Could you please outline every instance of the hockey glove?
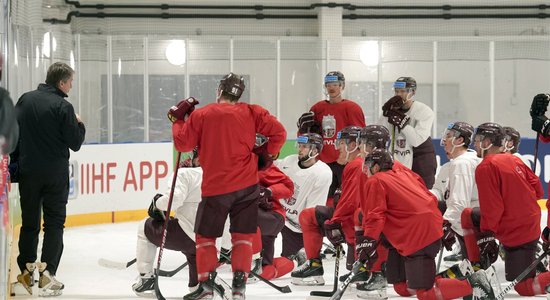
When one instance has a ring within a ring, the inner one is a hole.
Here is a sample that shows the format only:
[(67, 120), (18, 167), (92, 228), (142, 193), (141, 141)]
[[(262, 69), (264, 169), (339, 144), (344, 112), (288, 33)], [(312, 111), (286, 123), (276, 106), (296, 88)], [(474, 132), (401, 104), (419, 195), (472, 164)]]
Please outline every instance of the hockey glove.
[(409, 123), (410, 119), (410, 117), (403, 112), (401, 111), (388, 111), (387, 115), (389, 123), (397, 127), (401, 130)]
[(159, 198), (163, 196), (162, 194), (156, 194), (152, 200), (152, 201), (148, 209), (148, 215), (155, 220), (164, 222), (165, 220), (165, 216), (166, 212), (161, 210), (157, 208), (156, 203), (156, 202)]
[(451, 251), (453, 245), (456, 241), (455, 234), (453, 230), (451, 228), (451, 224), (448, 220), (444, 220), (443, 225), (443, 232), (442, 243), (445, 248), (449, 251)]
[(271, 189), (261, 186), (260, 187), (260, 193), (258, 205), (261, 209), (268, 211), (272, 210), (273, 205), (272, 200), (272, 193)]
[(255, 153), (258, 157), (258, 170), (264, 170), (268, 168), (272, 165), (273, 161), (273, 160), (272, 156), (268, 153), (267, 147), (268, 141), (261, 146), (253, 148), (253, 153)]
[(549, 136), (550, 126), (550, 121), (546, 116), (542, 115), (543, 116), (539, 116), (533, 117), (531, 126), (533, 130), (539, 133), (545, 137)]
[(546, 252), (550, 249), (550, 239), (549, 241), (550, 229), (547, 227), (545, 227), (541, 234), (541, 236), (543, 243), (543, 251)]
[(191, 114), (194, 110), (196, 105), (200, 103), (193, 97), (189, 97), (189, 98), (181, 100), (177, 105), (171, 107), (168, 112), (167, 115), (169, 120), (173, 123), (178, 120), (184, 120), (186, 115), (187, 115)]
[(358, 260), (365, 264), (367, 264), (370, 269), (379, 257), (376, 250), (378, 243), (376, 240), (367, 236), (360, 235), (356, 235), (356, 244), (355, 249)]
[(324, 224), (324, 227), (325, 235), (330, 242), (335, 246), (337, 246), (345, 242), (344, 234), (342, 228), (341, 224), (338, 222), (333, 222), (330, 220), (326, 220)]
[(497, 260), (499, 248), (497, 242), (496, 244), (494, 233), (489, 231), (485, 231), (480, 233), (477, 240), (477, 244), (480, 250), (480, 257), (483, 265), (483, 258), (488, 260), (484, 263), (487, 267), (492, 264)]
[(530, 110), (530, 114), (532, 118), (534, 118), (538, 116), (543, 116), (547, 110), (548, 105), (550, 101), (550, 96), (547, 94), (537, 94), (533, 99)]
[(320, 134), (321, 132), (321, 127), (318, 121), (315, 120), (315, 116), (314, 112), (310, 111), (310, 112), (303, 113), (300, 117), (297, 123), (298, 130), (298, 134), (311, 133), (316, 133)]
[(398, 110), (403, 106), (404, 102), (403, 98), (399, 96), (394, 96), (388, 100), (382, 107), (383, 115), (387, 117), (389, 111), (393, 111)]

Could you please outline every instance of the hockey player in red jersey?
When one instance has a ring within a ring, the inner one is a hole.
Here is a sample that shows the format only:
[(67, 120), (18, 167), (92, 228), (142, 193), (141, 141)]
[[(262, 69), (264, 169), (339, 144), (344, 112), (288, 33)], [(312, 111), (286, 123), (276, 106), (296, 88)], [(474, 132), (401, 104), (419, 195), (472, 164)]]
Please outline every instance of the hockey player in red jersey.
[(279, 201), (281, 199), (290, 198), (294, 192), (294, 185), (291, 179), (282, 172), (279, 168), (273, 164), (266, 169), (259, 172), (260, 196), (258, 204), (258, 224), (260, 231), (260, 238), (254, 240), (253, 247), (258, 251), (263, 250), (262, 256), (258, 265), (261, 269), (255, 270), (268, 280), (279, 277), (290, 272), (294, 266), (290, 260), (282, 259), (274, 259), (274, 243), (277, 236), (283, 228), (285, 223), (285, 211)]
[(269, 138), (266, 151), (272, 158), (277, 155), (286, 138), (286, 133), (282, 124), (265, 109), (257, 105), (250, 105), (238, 101), (245, 88), (243, 77), (230, 73), (221, 80), (217, 92), (217, 102), (194, 111), (194, 106), (199, 102), (191, 98), (182, 101), (168, 111), (168, 116), (174, 123), (172, 129), (175, 148), (180, 152), (189, 151), (198, 145), (203, 170), (202, 199), (199, 205), (195, 226), (196, 240), (196, 252), (199, 287), (194, 293), (186, 295), (183, 299), (208, 299), (212, 297), (217, 260), (216, 238), (221, 236), (228, 214), (231, 222), (230, 229), (232, 237), (232, 269), (234, 273), (232, 287), (233, 299), (244, 299), (246, 279), (251, 267), (252, 239), (257, 227), (257, 202), (259, 197), (258, 176), (258, 156), (253, 153), (256, 132)]
[[(293, 283), (299, 285), (323, 285), (324, 281), (323, 276), (324, 272), (320, 255), (323, 237), (326, 232), (330, 232), (333, 228), (343, 230), (339, 222), (333, 225), (329, 224), (323, 228), (324, 222), (332, 218), (334, 211), (334, 207), (322, 205), (317, 206), (304, 209), (299, 216), (299, 222), (302, 229), (303, 235), (304, 246), (308, 262), (292, 273)], [(341, 195), (338, 200), (334, 203), (337, 209), (344, 202), (354, 202), (355, 190), (358, 186), (356, 183), (356, 171), (361, 170), (362, 160), (359, 156), (360, 152), (359, 145), (359, 140), (361, 128), (357, 126), (348, 126), (339, 131), (336, 138), (335, 145), (343, 155), (348, 163), (344, 169), (342, 180)], [(345, 228), (353, 250), (353, 222), (347, 222)], [(354, 251), (348, 251), (348, 255), (351, 259), (350, 266), (354, 263)], [(334, 244), (338, 245), (344, 242), (342, 234)]]
[(356, 250), (360, 261), (365, 262), (367, 266), (371, 266), (377, 259), (377, 245), (382, 232), (394, 248), (390, 250), (387, 262), (387, 272), (388, 282), (393, 283), (395, 291), (401, 296), (409, 296), (416, 294), (419, 299), (454, 299), (472, 294), (473, 287), (491, 295), (492, 290), (484, 272), (477, 272), (470, 275), (464, 280), (441, 278), (436, 278), (434, 259), (440, 249), (440, 239), (442, 235), (442, 217), (437, 206), (436, 199), (412, 173), (402, 169), (394, 170), (392, 156), (387, 150), (377, 149), (365, 157), (364, 170), (369, 178), (365, 186), (366, 193), (361, 203), (361, 208), (364, 215), (363, 220), (363, 235), (358, 237), (356, 244)]
[(342, 174), (346, 161), (344, 154), (342, 154), (333, 146), (338, 132), (344, 128), (350, 126), (354, 126), (365, 127), (365, 121), (364, 113), (359, 105), (351, 100), (343, 98), (342, 94), (345, 88), (345, 78), (342, 72), (336, 71), (332, 71), (327, 73), (324, 79), (324, 88), (328, 99), (319, 101), (311, 107), (309, 112), (302, 114), (298, 121), (298, 132), (301, 133), (313, 132), (322, 134), (324, 146), (319, 158), (322, 161), (328, 164), (333, 173), (333, 179), (329, 194), (328, 205), (332, 206), (332, 198), (337, 189), (341, 187), (341, 180)]
[[(494, 123), (483, 123), (476, 128), (474, 139), (474, 147), (479, 157), (484, 158), (476, 169), (475, 176), (479, 194), (479, 209), (465, 209), (461, 216), (468, 256), (473, 263), (478, 262), (484, 268), (495, 262), (498, 256), (498, 246), (495, 239), (499, 240), (503, 246), (505, 253), (505, 261), (506, 279), (512, 281), (530, 265), (535, 259), (538, 240), (541, 233), (540, 228), (541, 211), (536, 201), (543, 196), (542, 186), (538, 177), (518, 158), (508, 153), (503, 153), (506, 140), (504, 129), (498, 124)], [(527, 277), (514, 286), (515, 290), (522, 296), (531, 296), (545, 293), (544, 289), (550, 282), (550, 273), (545, 272), (535, 276), (535, 268)]]

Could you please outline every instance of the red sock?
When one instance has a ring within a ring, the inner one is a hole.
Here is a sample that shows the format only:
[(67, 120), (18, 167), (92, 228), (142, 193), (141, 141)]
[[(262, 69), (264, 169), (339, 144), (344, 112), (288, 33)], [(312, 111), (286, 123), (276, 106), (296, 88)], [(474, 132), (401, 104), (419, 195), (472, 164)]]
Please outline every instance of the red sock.
[(209, 273), (214, 271), (217, 265), (218, 259), (217, 255), (217, 251), (215, 243), (217, 238), (210, 238), (201, 236), (200, 234), (196, 234), (196, 258), (198, 278), (199, 281), (204, 281), (208, 279)]
[(480, 255), (479, 248), (477, 245), (477, 239), (475, 233), (476, 229), (472, 221), (472, 217), (471, 216), (472, 212), (472, 208), (465, 208), (461, 215), (461, 225), (463, 229), (464, 235), (464, 240), (466, 247), (468, 258), (471, 262), (480, 262)]
[(272, 265), (265, 265), (263, 266), (262, 267), (262, 271), (261, 276), (268, 280), (270, 280), (276, 278), (277, 274), (277, 272), (276, 268)]
[(252, 252), (252, 241), (255, 234), (254, 233), (250, 234), (238, 233), (231, 233), (232, 239), (232, 247), (231, 258), (232, 270), (233, 272), (240, 271), (244, 272), (248, 274), (251, 268)]
[(285, 257), (278, 257), (273, 260), (273, 266), (274, 266), (276, 270), (275, 277), (273, 278), (278, 278), (283, 276), (291, 272), (294, 268), (294, 262)]
[(416, 291), (407, 287), (406, 282), (401, 282), (397, 283), (394, 283), (394, 289), (397, 294), (403, 297), (409, 297), (416, 294)]
[(256, 254), (261, 252), (262, 248), (261, 232), (260, 227), (257, 227), (257, 231), (256, 232), (253, 236), (252, 243), (252, 254)]
[(317, 224), (317, 220), (315, 214), (315, 208), (306, 208), (300, 213), (299, 218), (299, 222), (302, 229), (304, 248), (308, 259), (315, 258), (319, 259), (320, 252), (322, 245), (323, 236), (321, 234), (319, 225)]
[(469, 283), (465, 280), (463, 281), (455, 279), (449, 279), (446, 278), (442, 279), (437, 279), (434, 287), (428, 290), (421, 289), (417, 290), (417, 298), (421, 300), (440, 300), (455, 299), (463, 297), (472, 294), (472, 289)]
[(534, 278), (530, 278), (520, 281), (514, 288), (520, 296), (531, 296), (543, 294), (546, 294), (545, 288), (550, 282), (550, 272), (545, 272), (538, 275)]
[(376, 250), (378, 254), (378, 258), (375, 262), (371, 269), (371, 271), (376, 272), (380, 272), (382, 267), (382, 264), (387, 261), (388, 255), (388, 249), (381, 244), (378, 244), (377, 248)]

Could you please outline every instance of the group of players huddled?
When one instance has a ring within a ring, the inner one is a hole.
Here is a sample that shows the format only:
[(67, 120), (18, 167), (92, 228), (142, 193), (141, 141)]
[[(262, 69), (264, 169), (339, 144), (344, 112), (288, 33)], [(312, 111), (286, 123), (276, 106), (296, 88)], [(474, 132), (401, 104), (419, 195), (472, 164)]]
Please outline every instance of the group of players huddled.
[[(328, 99), (318, 102), (298, 119), (297, 153), (278, 160), (278, 154), (287, 137), (284, 126), (262, 106), (238, 102), (246, 86), (241, 76), (231, 73), (220, 79), (216, 102), (194, 110), (198, 102), (194, 97), (183, 100), (169, 110), (175, 149), (193, 154), (178, 169), (173, 198), (174, 216), (167, 221), (165, 248), (184, 252), (189, 264), (189, 293), (183, 299), (211, 299), (223, 290), (216, 278), (216, 268), (224, 262), (231, 264), (233, 275), (231, 290), (233, 299), (245, 299), (246, 284), (252, 282), (251, 272), (270, 280), (290, 273), (293, 285), (323, 285), (322, 239), (328, 238), (338, 259), (343, 245), (347, 244), (347, 269), (351, 271), (342, 280), (350, 276), (360, 299), (387, 299), (386, 289), (389, 282), (400, 297), (416, 295), (418, 299), (447, 299), (466, 298), (495, 299), (499, 296), (490, 271), (500, 252), (505, 261), (506, 279), (512, 281), (535, 261), (539, 242), (548, 250), (548, 227), (541, 233), (540, 223), (541, 211), (537, 201), (544, 195), (539, 179), (517, 153), (521, 137), (515, 129), (490, 122), (475, 127), (463, 121), (450, 122), (441, 139), (441, 144), (449, 160), (436, 175), (437, 164), (431, 134), (435, 114), (428, 106), (415, 100), (416, 82), (412, 77), (400, 77), (393, 84), (395, 95), (384, 104), (378, 125), (366, 125), (362, 109), (354, 102), (342, 97), (346, 78), (336, 70), (325, 75), (325, 91)], [(170, 191), (155, 196), (149, 209), (149, 218), (140, 223), (138, 232), (137, 265), (140, 276), (132, 289), (140, 296), (154, 293), (153, 261), (162, 237)], [(514, 286), (518, 294), (528, 296), (543, 294), (550, 283), (550, 275), (545, 268), (534, 269)], [(549, 99), (548, 95), (536, 95), (532, 105), (533, 129), (540, 133), (544, 141), (549, 141), (550, 121), (544, 116)], [(459, 243), (463, 260), (438, 274), (435, 258), (445, 248), (450, 250), (454, 243)], [(223, 236), (231, 239), (230, 249), (217, 250), (216, 239)], [(274, 243), (280, 233), (282, 237), (282, 254), (275, 258)]]

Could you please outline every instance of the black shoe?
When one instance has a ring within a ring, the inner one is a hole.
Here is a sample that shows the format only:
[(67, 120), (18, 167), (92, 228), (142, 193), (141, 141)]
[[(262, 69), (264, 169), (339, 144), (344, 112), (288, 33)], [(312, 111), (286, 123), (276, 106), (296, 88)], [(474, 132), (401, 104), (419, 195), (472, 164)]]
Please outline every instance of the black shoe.
[(142, 297), (156, 297), (155, 288), (155, 279), (152, 273), (149, 273), (145, 274), (140, 274), (140, 276), (137, 282), (132, 285), (132, 288), (136, 295)]
[(232, 284), (232, 298), (235, 300), (244, 300), (245, 298), (246, 284), (247, 279), (245, 273), (241, 271), (238, 271), (234, 273)]
[(223, 297), (225, 290), (223, 287), (215, 283), (215, 278), (217, 274), (216, 272), (211, 272), (208, 279), (205, 281), (199, 282), (198, 288), (194, 291), (188, 294), (183, 297), (184, 300), (206, 300), (213, 299), (215, 291), (218, 294)]

